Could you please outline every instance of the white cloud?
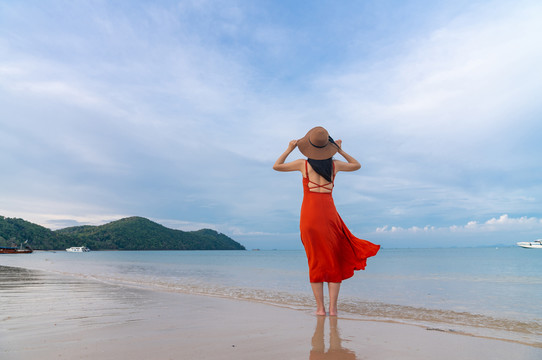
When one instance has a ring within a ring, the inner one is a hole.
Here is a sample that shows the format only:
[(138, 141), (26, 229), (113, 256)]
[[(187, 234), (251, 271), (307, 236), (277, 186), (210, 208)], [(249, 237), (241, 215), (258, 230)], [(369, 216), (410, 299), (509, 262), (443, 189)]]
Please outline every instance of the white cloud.
[[(402, 143), (402, 151), (426, 158), (431, 155), (451, 160), (443, 152), (476, 156), (480, 146), (487, 143), (487, 138), (506, 131), (513, 124), (517, 124), (520, 114), (540, 108), (539, 104), (533, 101), (533, 95), (542, 92), (542, 73), (538, 70), (542, 57), (542, 48), (534, 45), (538, 42), (538, 34), (542, 33), (541, 6), (538, 2), (495, 9), (490, 7), (476, 8), (476, 12), (464, 13), (423, 37), (412, 39), (410, 46), (402, 47), (396, 55), (371, 66), (362, 61), (321, 77), (318, 83), (323, 90), (327, 89), (328, 103), (336, 104), (336, 110), (343, 121), (341, 127), (354, 134), (364, 135), (368, 132), (381, 138)], [(378, 145), (367, 139), (370, 145)]]
[(431, 233), (435, 234), (444, 233), (472, 233), (514, 231), (531, 231), (535, 230), (542, 231), (542, 218), (530, 217), (525, 216), (517, 218), (509, 217), (506, 213), (497, 218), (492, 218), (482, 223), (473, 220), (468, 222), (464, 225), (453, 225), (446, 227), (439, 227), (428, 225), (422, 227), (414, 226), (407, 228), (386, 225), (381, 227), (377, 227), (375, 233)]

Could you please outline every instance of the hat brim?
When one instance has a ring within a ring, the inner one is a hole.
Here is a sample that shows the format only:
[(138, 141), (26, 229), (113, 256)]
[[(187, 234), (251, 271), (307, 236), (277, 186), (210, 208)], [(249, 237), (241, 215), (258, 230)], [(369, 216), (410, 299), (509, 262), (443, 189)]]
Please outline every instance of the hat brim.
[(329, 141), (324, 147), (317, 147), (311, 144), (309, 139), (312, 132), (317, 129), (322, 127), (316, 127), (308, 131), (305, 136), (297, 141), (297, 146), (300, 152), (304, 155), (311, 159), (318, 160), (323, 160), (328, 159), (332, 157), (338, 152), (338, 147)]

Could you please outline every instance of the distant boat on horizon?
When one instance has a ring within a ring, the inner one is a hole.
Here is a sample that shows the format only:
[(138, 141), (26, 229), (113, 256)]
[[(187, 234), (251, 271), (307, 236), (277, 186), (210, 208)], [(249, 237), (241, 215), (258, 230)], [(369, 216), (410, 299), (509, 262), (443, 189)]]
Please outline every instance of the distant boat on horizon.
[(66, 249), (67, 252), (88, 252), (91, 250), (85, 246), (81, 247), (71, 247)]
[(24, 254), (31, 253), (34, 251), (33, 250), (30, 245), (27, 244), (28, 240), (22, 244), (18, 247), (0, 247), (0, 254)]
[(538, 239), (532, 242), (518, 242), (517, 245), (523, 248), (536, 249), (542, 249), (542, 239)]

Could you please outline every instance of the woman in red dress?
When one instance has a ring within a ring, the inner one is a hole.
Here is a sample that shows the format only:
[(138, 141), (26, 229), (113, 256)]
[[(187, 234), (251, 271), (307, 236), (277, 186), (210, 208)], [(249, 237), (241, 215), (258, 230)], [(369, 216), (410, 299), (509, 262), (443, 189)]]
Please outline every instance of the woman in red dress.
[[(323, 283), (327, 281), (329, 292), (329, 315), (333, 316), (337, 315), (337, 300), (342, 280), (352, 277), (355, 270), (361, 270), (365, 269), (367, 258), (376, 255), (380, 247), (368, 241), (357, 238), (350, 232), (339, 215), (335, 207), (332, 196), (332, 191), (336, 174), (340, 171), (356, 171), (361, 167), (360, 163), (341, 148), (341, 140), (334, 141), (323, 127), (314, 127), (302, 139), (290, 141), (287, 149), (275, 162), (273, 169), (279, 171), (298, 171), (302, 172), (304, 195), (301, 209), (300, 224), (301, 240), (304, 246), (308, 260), (310, 281), (317, 307), (316, 315), (326, 315), (323, 291)], [(308, 159), (300, 159), (285, 163), (286, 158), (297, 147)], [(340, 154), (347, 162), (332, 159), (335, 153)]]

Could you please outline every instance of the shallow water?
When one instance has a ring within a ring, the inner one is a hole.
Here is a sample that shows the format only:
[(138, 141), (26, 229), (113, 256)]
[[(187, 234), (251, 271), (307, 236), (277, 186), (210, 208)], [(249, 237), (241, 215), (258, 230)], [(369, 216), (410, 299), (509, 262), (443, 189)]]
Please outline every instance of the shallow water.
[[(444, 331), (453, 331), (522, 342), (542, 347), (542, 307), (538, 305), (542, 297), (542, 278), (540, 274), (542, 251), (513, 248), (456, 248), (450, 249), (383, 249), (376, 257), (369, 259), (366, 271), (360, 271), (343, 283), (339, 305), (342, 317), (413, 323)], [(108, 282), (161, 290), (245, 299), (308, 310), (314, 308), (304, 251), (127, 251), (123, 252), (91, 252), (87, 253), (37, 252), (27, 255), (1, 255), (0, 265), (37, 269)]]

